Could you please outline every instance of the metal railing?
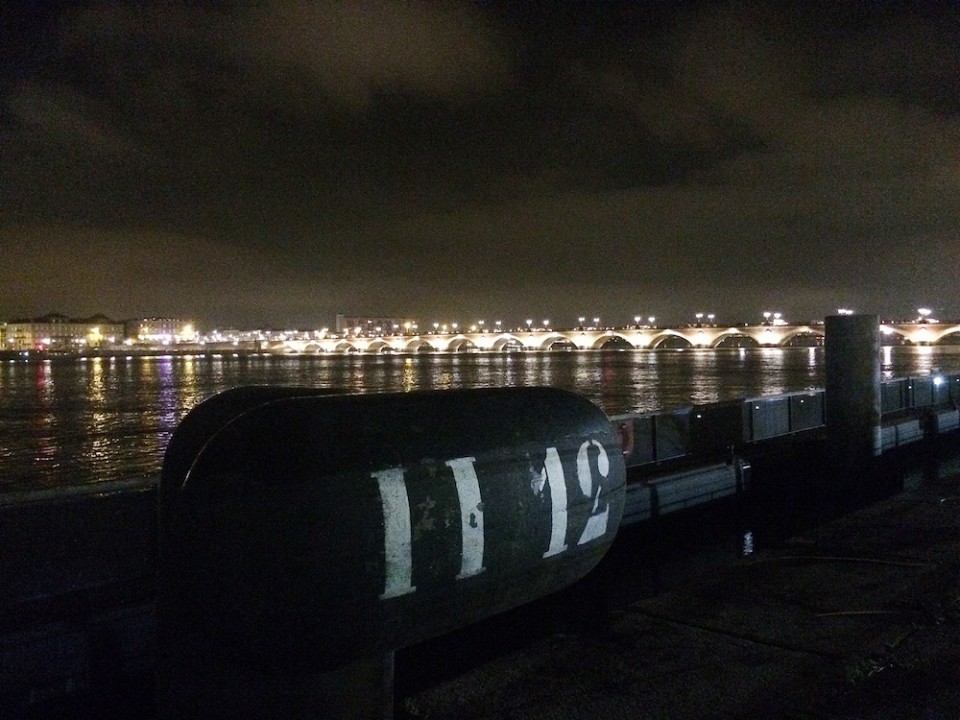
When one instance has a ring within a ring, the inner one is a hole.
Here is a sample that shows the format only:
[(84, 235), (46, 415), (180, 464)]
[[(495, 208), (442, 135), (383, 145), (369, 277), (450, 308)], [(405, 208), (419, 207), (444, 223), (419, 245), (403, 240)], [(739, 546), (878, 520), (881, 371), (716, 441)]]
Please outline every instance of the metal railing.
[[(630, 413), (611, 416), (611, 421), (621, 437), (628, 467), (635, 467), (665, 462), (691, 455), (707, 455), (752, 443), (818, 429), (825, 426), (825, 406), (824, 389), (812, 389), (803, 391), (694, 406), (654, 413)], [(926, 376), (898, 378), (881, 383), (881, 411), (883, 419), (890, 420), (900, 415), (908, 416), (922, 410), (953, 405), (951, 413), (960, 405), (960, 374), (938, 374)]]

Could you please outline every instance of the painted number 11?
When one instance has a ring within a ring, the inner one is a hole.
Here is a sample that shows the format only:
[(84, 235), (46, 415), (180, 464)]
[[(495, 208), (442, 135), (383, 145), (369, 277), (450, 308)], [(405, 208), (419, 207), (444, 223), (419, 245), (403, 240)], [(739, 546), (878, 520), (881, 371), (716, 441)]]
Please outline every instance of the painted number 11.
[[(413, 578), (411, 516), (403, 468), (389, 468), (371, 474), (378, 484), (383, 511), (385, 552), (385, 583), (381, 599), (393, 598), (414, 592)], [(473, 456), (445, 461), (453, 473), (461, 515), (461, 564), (457, 579), (467, 578), (484, 572), (484, 510)], [(609, 509), (605, 505), (601, 510), (600, 495), (603, 483), (594, 483), (589, 461), (589, 451), (592, 445), (598, 450), (597, 469), (604, 479), (609, 474), (609, 460), (603, 446), (594, 439), (581, 444), (577, 458), (577, 472), (580, 489), (583, 495), (593, 499), (591, 513), (577, 544), (581, 545), (606, 534)], [(568, 511), (566, 485), (559, 453), (552, 447), (546, 450), (544, 470), (551, 495), (551, 542), (543, 557), (551, 557), (567, 550), (565, 542)]]

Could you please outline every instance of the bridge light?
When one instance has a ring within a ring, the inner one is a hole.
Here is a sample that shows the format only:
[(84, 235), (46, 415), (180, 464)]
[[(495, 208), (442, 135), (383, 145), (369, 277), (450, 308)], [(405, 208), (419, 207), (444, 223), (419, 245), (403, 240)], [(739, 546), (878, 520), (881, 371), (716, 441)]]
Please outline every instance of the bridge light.
[(548, 319), (544, 319), (543, 322), (545, 328), (549, 328), (550, 322), (550, 320)]
[(656, 319), (654, 316), (650, 316), (649, 318), (648, 316), (648, 321), (651, 326), (654, 326), (656, 321)]
[(772, 313), (769, 311), (765, 311), (761, 314), (763, 314), (765, 324), (769, 324)]
[(707, 316), (708, 322), (712, 325), (714, 322), (715, 318), (715, 314), (710, 312)]
[(932, 310), (928, 308), (918, 308), (918, 312), (921, 317), (919, 322), (928, 322), (931, 314)]

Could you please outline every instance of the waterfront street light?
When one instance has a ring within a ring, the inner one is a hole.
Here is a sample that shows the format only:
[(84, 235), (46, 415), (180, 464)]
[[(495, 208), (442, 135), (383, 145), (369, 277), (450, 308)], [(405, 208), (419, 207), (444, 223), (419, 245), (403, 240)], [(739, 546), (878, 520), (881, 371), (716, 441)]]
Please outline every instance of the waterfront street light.
[(543, 320), (544, 328), (549, 329), (550, 321), (549, 319), (545, 319)]
[(641, 318), (638, 314), (637, 316), (634, 316), (634, 321), (636, 329), (640, 327), (639, 326)]
[(439, 328), (439, 324), (438, 322), (434, 322), (433, 325), (435, 333), (437, 333)]
[(697, 327), (701, 327), (703, 316), (704, 318), (704, 313), (698, 311), (695, 315), (697, 322)]
[(582, 330), (586, 319), (583, 315), (578, 317), (578, 321), (579, 329), (581, 329)]
[(708, 322), (712, 327), (714, 324), (715, 318), (715, 314), (710, 312), (707, 316)]
[(600, 317), (594, 317), (593, 320), (594, 326), (595, 328), (599, 328), (600, 321)]
[(533, 323), (532, 319), (526, 319), (526, 323), (528, 330), (528, 331), (531, 329), (532, 321)]
[(648, 322), (651, 327), (655, 326), (656, 319), (655, 316), (651, 316), (649, 317), (648, 318)]
[(502, 321), (500, 320), (496, 320), (495, 323), (496, 328), (498, 333), (501, 329)]
[(764, 321), (765, 324), (770, 324), (770, 318), (772, 313), (768, 311), (764, 311), (763, 313)]
[(921, 317), (919, 322), (924, 323), (929, 322), (929, 317), (933, 311), (928, 308), (918, 308), (918, 312)]

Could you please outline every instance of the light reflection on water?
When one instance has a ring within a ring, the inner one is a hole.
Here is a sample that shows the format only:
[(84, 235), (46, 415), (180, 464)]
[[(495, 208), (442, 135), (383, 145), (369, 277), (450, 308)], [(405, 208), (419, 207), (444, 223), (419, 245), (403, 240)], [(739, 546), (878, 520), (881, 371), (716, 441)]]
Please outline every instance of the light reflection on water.
[[(293, 385), (341, 389), (346, 392), (379, 392), (433, 389), (550, 385), (578, 392), (595, 402), (609, 414), (648, 412), (696, 404), (823, 387), (823, 348), (679, 349), (530, 353), (477, 353), (397, 355), (253, 356), (239, 355), (93, 358), (89, 360), (8, 361), (0, 369), (0, 488), (48, 486), (158, 474), (164, 449), (177, 424), (192, 407), (219, 391), (242, 384)], [(881, 356), (883, 378), (923, 375), (938, 367), (948, 372), (960, 372), (960, 346), (939, 347), (884, 347)]]

